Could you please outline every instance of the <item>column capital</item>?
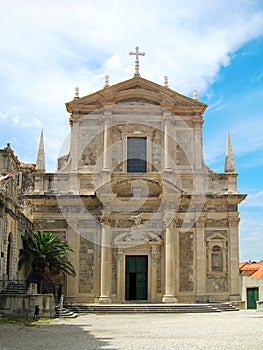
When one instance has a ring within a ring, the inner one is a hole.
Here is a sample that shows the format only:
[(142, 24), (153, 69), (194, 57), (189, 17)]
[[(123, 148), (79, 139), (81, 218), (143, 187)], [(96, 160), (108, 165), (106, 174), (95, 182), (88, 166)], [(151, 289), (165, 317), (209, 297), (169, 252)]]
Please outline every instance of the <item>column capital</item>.
[(197, 228), (204, 228), (206, 220), (206, 218), (202, 216), (200, 216), (196, 222), (195, 224)]
[(172, 223), (175, 218), (176, 213), (175, 212), (174, 210), (166, 210), (165, 212), (164, 210), (163, 219), (163, 220), (166, 226), (168, 226)]
[(229, 216), (228, 221), (229, 226), (238, 226), (239, 224), (240, 218), (238, 217), (230, 217)]
[(119, 250), (115, 253), (114, 254), (116, 258), (117, 262), (122, 262), (124, 258), (124, 253), (123, 249), (117, 249)]
[(168, 111), (164, 111), (163, 114), (163, 119), (165, 122), (170, 121), (171, 121), (172, 117), (172, 113)]
[(104, 109), (104, 113), (103, 117), (104, 121), (106, 119), (110, 119), (112, 115), (112, 111), (109, 109)]
[(193, 122), (195, 127), (200, 127), (201, 129), (203, 122), (204, 124), (204, 121), (201, 115), (197, 114), (199, 115), (195, 115), (193, 118)]
[(155, 245), (154, 244), (151, 248), (151, 256), (153, 261), (156, 262), (157, 262), (157, 260), (160, 255), (160, 250), (159, 246)]
[(107, 210), (101, 210), (100, 222), (105, 225), (110, 226), (111, 226), (112, 222), (112, 220), (111, 211)]

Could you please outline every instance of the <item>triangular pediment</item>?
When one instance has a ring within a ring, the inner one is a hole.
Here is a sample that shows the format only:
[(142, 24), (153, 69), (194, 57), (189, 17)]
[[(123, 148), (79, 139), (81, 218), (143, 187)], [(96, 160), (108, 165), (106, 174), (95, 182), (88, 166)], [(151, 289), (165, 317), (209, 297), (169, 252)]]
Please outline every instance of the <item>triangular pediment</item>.
[(131, 79), (119, 83), (100, 90), (92, 94), (79, 98), (77, 98), (70, 102), (66, 103), (66, 108), (69, 113), (90, 113), (105, 107), (116, 104), (128, 102), (144, 102), (162, 107), (176, 113), (197, 113), (201, 114), (206, 110), (207, 105), (195, 99), (190, 98), (164, 86), (162, 86), (146, 79), (136, 76)]
[(220, 233), (216, 233), (212, 235), (206, 240), (209, 241), (226, 241), (226, 237), (222, 234)]

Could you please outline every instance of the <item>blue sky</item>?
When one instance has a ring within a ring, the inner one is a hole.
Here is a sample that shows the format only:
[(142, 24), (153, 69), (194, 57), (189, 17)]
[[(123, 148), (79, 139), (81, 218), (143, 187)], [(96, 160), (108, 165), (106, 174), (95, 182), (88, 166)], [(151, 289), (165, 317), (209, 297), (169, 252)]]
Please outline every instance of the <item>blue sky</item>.
[(142, 77), (163, 85), (163, 75), (169, 75), (169, 87), (192, 98), (195, 87), (199, 92), (199, 99), (210, 106), (204, 114), (204, 148), (205, 158), (210, 168), (223, 173), (227, 131), (230, 130), (237, 169), (239, 192), (248, 194), (247, 198), (240, 206), (240, 260), (263, 260), (263, 67), (263, 1), (213, 0), (209, 1), (149, 0), (110, 0), (62, 1), (0, 0), (0, 53), (0, 148), (4, 147), (8, 141), (21, 161), (35, 163), (40, 132), (44, 127), (47, 170), (54, 171), (56, 167), (56, 159), (62, 143), (69, 131), (68, 118), (64, 103), (73, 99), (75, 86), (80, 86), (80, 97), (103, 88), (105, 73), (110, 75), (110, 85), (131, 78), (134, 71), (134, 59), (127, 54), (138, 45), (147, 55), (141, 59), (140, 70)]

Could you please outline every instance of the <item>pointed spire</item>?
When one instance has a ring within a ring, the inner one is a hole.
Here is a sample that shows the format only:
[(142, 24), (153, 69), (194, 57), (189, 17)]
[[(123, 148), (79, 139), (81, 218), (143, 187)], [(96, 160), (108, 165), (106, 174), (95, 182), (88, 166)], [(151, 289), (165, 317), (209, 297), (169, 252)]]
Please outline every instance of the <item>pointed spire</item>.
[(45, 172), (45, 158), (44, 145), (43, 130), (42, 128), (41, 133), (39, 143), (37, 159), (36, 164), (36, 170), (40, 172)]
[(230, 133), (228, 130), (227, 141), (226, 154), (225, 163), (225, 167), (224, 171), (227, 173), (231, 173), (235, 172), (236, 167), (235, 166), (234, 158), (231, 141), (230, 134)]

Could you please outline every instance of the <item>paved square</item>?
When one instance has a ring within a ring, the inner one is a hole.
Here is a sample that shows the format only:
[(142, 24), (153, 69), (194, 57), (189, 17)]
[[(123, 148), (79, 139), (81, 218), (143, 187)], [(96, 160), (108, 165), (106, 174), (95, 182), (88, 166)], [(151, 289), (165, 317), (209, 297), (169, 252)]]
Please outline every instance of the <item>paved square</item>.
[(255, 311), (232, 312), (204, 314), (144, 315), (88, 315), (69, 320), (62, 319), (56, 320), (47, 325), (25, 326), (0, 324), (0, 350), (54, 349), (59, 350), (65, 349), (78, 350), (90, 349), (139, 350), (143, 349), (160, 350), (172, 349), (187, 350), (203, 349), (230, 350), (263, 350), (263, 314)]

